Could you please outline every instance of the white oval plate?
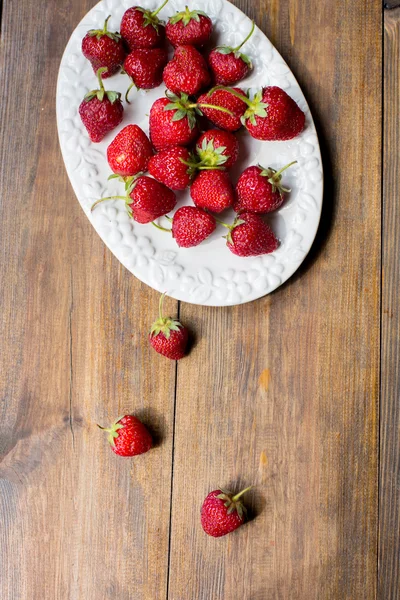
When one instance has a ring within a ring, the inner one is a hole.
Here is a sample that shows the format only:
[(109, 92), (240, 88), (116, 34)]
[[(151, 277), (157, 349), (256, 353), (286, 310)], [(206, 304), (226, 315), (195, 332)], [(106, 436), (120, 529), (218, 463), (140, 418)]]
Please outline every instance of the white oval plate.
[[(165, 93), (164, 85), (148, 92), (131, 90), (131, 105), (124, 104), (125, 112), (122, 124), (97, 144), (91, 143), (78, 114), (78, 107), (85, 93), (96, 86), (96, 79), (91, 66), (81, 53), (81, 41), (88, 29), (101, 26), (108, 15), (112, 15), (109, 24), (110, 30), (118, 30), (123, 12), (135, 3), (131, 0), (103, 0), (88, 13), (73, 32), (62, 57), (57, 84), (57, 122), (61, 149), (70, 181), (83, 210), (104, 242), (125, 267), (146, 284), (179, 300), (201, 305), (226, 306), (248, 302), (270, 293), (288, 279), (299, 267), (309, 250), (315, 237), (321, 213), (323, 189), (323, 175), (320, 151), (314, 123), (304, 96), (288, 66), (263, 33), (257, 28), (244, 49), (254, 62), (254, 70), (239, 86), (255, 90), (268, 85), (276, 85), (284, 89), (299, 105), (306, 115), (306, 127), (301, 135), (289, 142), (264, 142), (255, 140), (242, 129), (238, 135), (241, 147), (240, 159), (231, 172), (234, 184), (245, 167), (256, 164), (278, 168), (294, 160), (299, 161), (283, 175), (284, 185), (293, 189), (281, 209), (271, 214), (269, 220), (281, 243), (277, 251), (261, 257), (243, 258), (234, 255), (225, 247), (225, 232), (221, 226), (201, 245), (188, 249), (179, 249), (171, 235), (158, 230), (151, 225), (139, 225), (129, 218), (123, 201), (104, 202), (92, 214), (89, 207), (99, 197), (122, 193), (122, 183), (106, 181), (110, 171), (106, 158), (106, 149), (119, 130), (129, 123), (137, 123), (148, 134), (148, 116), (151, 104)], [(193, 0), (189, 7), (203, 10), (212, 18), (214, 25), (213, 43), (235, 46), (245, 37), (251, 26), (251, 20), (227, 0)], [(118, 90), (124, 95), (129, 83), (129, 77), (119, 74), (105, 80), (106, 89)], [(164, 20), (185, 6), (185, 0), (171, 0), (158, 15)], [(178, 195), (178, 205), (193, 204), (187, 191)], [(137, 4), (153, 9), (162, 2), (157, 0), (142, 0)], [(231, 222), (233, 213), (226, 215), (225, 221)]]

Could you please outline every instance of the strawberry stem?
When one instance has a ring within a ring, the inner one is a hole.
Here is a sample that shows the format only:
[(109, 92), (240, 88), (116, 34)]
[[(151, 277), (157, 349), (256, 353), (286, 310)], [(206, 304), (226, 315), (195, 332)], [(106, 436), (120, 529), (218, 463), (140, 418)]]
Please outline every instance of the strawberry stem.
[(133, 86), (137, 88), (136, 83), (132, 81), (131, 85), (128, 88), (125, 95), (125, 101), (129, 104), (130, 104), (130, 100), (129, 102), (128, 97), (129, 93)]
[(233, 117), (235, 116), (232, 112), (225, 108), (219, 106), (215, 106), (210, 104), (204, 103), (200, 103), (196, 104), (189, 105), (190, 109), (191, 108), (198, 106), (199, 107), (203, 107), (217, 110), (224, 113), (228, 114)]
[(154, 17), (157, 15), (168, 2), (170, 0), (164, 0), (164, 1), (161, 5), (161, 6), (151, 13), (151, 16)]
[(253, 105), (251, 101), (246, 95), (242, 94), (231, 88), (230, 88), (223, 86), (216, 86), (208, 92), (208, 96), (211, 96), (214, 92), (219, 90), (223, 90), (230, 93), (234, 96), (238, 98), (248, 105), (249, 107)]
[(292, 161), (292, 162), (286, 165), (278, 171), (276, 173), (275, 172), (273, 177), (275, 178), (279, 176), (288, 168), (293, 165), (297, 163), (297, 161)]
[(163, 304), (166, 293), (165, 291), (161, 296), (159, 302), (159, 318), (161, 322), (164, 318), (162, 313), (163, 311)]
[(109, 70), (108, 69), (107, 67), (101, 67), (97, 70), (96, 75), (98, 80), (99, 86), (100, 91), (102, 91), (104, 96), (105, 89), (101, 75)]
[(153, 226), (162, 231), (170, 233), (172, 232), (172, 229), (165, 228), (161, 226), (153, 221), (152, 224)]
[(104, 23), (103, 29), (102, 32), (104, 34), (106, 34), (108, 30), (108, 22), (111, 17), (111, 15), (109, 15), (106, 19)]
[(94, 208), (101, 203), (105, 201), (121, 199), (122, 200), (127, 201), (127, 197), (125, 196), (110, 196), (112, 197), (108, 197), (102, 198), (96, 201), (91, 207), (91, 212), (93, 212)]
[(253, 486), (249, 486), (234, 496), (232, 498), (232, 502), (237, 502), (241, 496), (245, 494), (245, 493), (251, 489), (252, 489)]
[(252, 27), (250, 32), (242, 42), (241, 44), (234, 48), (232, 48), (232, 52), (235, 53), (239, 51), (245, 43), (249, 40), (253, 33), (255, 28), (255, 23), (256, 22), (252, 21)]

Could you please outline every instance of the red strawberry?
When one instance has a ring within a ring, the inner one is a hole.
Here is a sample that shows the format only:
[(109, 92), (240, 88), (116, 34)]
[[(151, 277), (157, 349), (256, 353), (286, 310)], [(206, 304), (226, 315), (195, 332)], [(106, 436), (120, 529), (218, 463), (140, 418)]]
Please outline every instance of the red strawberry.
[(170, 317), (164, 317), (162, 313), (163, 302), (165, 294), (160, 297), (159, 308), (159, 318), (153, 324), (150, 331), (149, 338), (152, 347), (160, 354), (173, 360), (178, 360), (184, 357), (189, 335), (188, 329), (182, 325), (179, 321), (175, 320)]
[(79, 107), (79, 113), (82, 121), (88, 132), (90, 138), (92, 142), (100, 142), (107, 133), (119, 125), (123, 117), (123, 107), (121, 102), (119, 93), (112, 91), (105, 91), (101, 76), (108, 68), (104, 67), (98, 69), (97, 74), (100, 89), (91, 91), (85, 96)]
[(163, 70), (168, 61), (168, 55), (166, 49), (162, 48), (135, 48), (126, 58), (123, 67), (127, 75), (131, 78), (132, 82), (131, 86), (127, 90), (125, 98), (127, 100), (130, 89), (134, 86), (140, 89), (151, 89), (159, 86), (162, 82)]
[(259, 215), (253, 214), (248, 212), (244, 212), (237, 217), (232, 225), (228, 226), (224, 224), (229, 230), (227, 237), (227, 246), (232, 253), (242, 257), (253, 256), (270, 253), (277, 249), (279, 245), (278, 241), (270, 227), (265, 223)]
[(185, 93), (189, 95), (195, 95), (202, 89), (209, 85), (210, 79), (207, 64), (201, 54), (192, 46), (187, 45), (177, 46), (173, 59), (166, 66), (163, 73), (163, 80), (168, 89), (175, 93)]
[[(242, 125), (241, 119), (246, 111), (247, 106), (245, 93), (239, 88), (233, 88), (239, 95), (243, 96), (243, 101), (224, 89), (216, 89), (202, 95), (198, 99), (198, 104), (203, 104), (202, 109), (203, 114), (215, 125), (227, 131), (237, 131)], [(203, 105), (210, 104), (225, 109), (231, 112), (231, 116)]]
[(200, 159), (202, 165), (212, 167), (221, 165), (226, 168), (230, 168), (237, 160), (239, 153), (239, 143), (237, 139), (232, 133), (216, 129), (212, 129), (205, 132), (198, 140), (196, 144), (196, 151)]
[(129, 178), (126, 182), (126, 196), (113, 196), (101, 199), (97, 201), (91, 206), (92, 212), (98, 204), (104, 201), (121, 199), (125, 201), (128, 214), (137, 222), (143, 224), (149, 223), (173, 210), (176, 204), (176, 197), (174, 192), (161, 183), (147, 176), (141, 175), (141, 176)]
[(250, 58), (246, 55), (240, 52), (241, 48), (249, 39), (253, 33), (255, 25), (253, 21), (252, 27), (250, 32), (240, 45), (234, 48), (226, 46), (220, 46), (213, 49), (208, 57), (208, 61), (216, 83), (222, 85), (233, 85), (243, 79), (252, 68), (252, 64)]
[(190, 189), (192, 200), (197, 207), (209, 210), (213, 212), (218, 213), (231, 206), (235, 199), (234, 190), (227, 171), (217, 170), (203, 170), (195, 179)]
[(146, 171), (149, 161), (153, 154), (152, 146), (148, 138), (139, 126), (134, 125), (128, 125), (122, 129), (108, 147), (107, 152), (107, 160), (113, 172), (123, 177), (133, 176), (142, 171)]
[(166, 36), (173, 46), (185, 45), (187, 44), (201, 48), (210, 38), (212, 30), (212, 21), (204, 12), (196, 10), (190, 12), (187, 6), (185, 11), (179, 12), (174, 16), (169, 18), (166, 28)]
[(282, 178), (282, 172), (297, 162), (295, 161), (280, 169), (278, 172), (270, 167), (266, 169), (260, 166), (252, 166), (247, 168), (241, 175), (236, 186), (237, 198), (234, 204), (234, 208), (237, 213), (243, 211), (257, 213), (267, 213), (275, 210), (281, 206), (284, 200), (284, 192), (290, 192), (290, 189), (284, 188), (281, 182)]
[(165, 0), (161, 6), (156, 10), (152, 12), (149, 10), (137, 6), (129, 8), (124, 14), (121, 21), (120, 32), (130, 51), (134, 48), (150, 48), (159, 47), (163, 45), (165, 38), (165, 28), (163, 23), (156, 17), (163, 7), (167, 4), (168, 0)]
[(151, 435), (143, 423), (137, 417), (130, 415), (125, 415), (112, 424), (110, 428), (105, 428), (98, 425), (101, 430), (108, 432), (108, 440), (113, 451), (119, 456), (130, 457), (145, 453), (152, 448), (153, 443)]
[(125, 56), (125, 51), (120, 33), (112, 33), (108, 31), (107, 24), (111, 16), (106, 19), (102, 30), (89, 30), (82, 41), (82, 53), (91, 63), (95, 74), (100, 67), (107, 67), (107, 70), (102, 73), (102, 79), (108, 78), (118, 71), (124, 60)]
[(214, 217), (202, 210), (198, 208), (190, 206), (184, 206), (177, 210), (174, 215), (172, 221), (172, 234), (178, 245), (185, 248), (196, 246), (205, 240), (215, 229), (216, 225)]
[(203, 503), (201, 510), (201, 522), (204, 532), (213, 537), (220, 537), (234, 531), (244, 523), (246, 510), (239, 498), (251, 488), (249, 487), (235, 495), (228, 491), (223, 490), (220, 488), (209, 493)]
[(192, 155), (185, 147), (177, 146), (173, 146), (159, 152), (150, 159), (148, 166), (149, 173), (156, 179), (164, 184), (172, 190), (185, 190), (190, 184), (195, 170), (195, 166)]

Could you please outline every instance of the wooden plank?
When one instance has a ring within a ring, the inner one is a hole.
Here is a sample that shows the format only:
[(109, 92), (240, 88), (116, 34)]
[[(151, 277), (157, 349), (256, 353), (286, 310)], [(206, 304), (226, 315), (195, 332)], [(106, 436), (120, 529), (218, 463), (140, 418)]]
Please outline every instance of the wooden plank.
[[(379, 387), (379, 348), (381, 113), (381, 4), (356, 0), (343, 3), (293, 0), (289, 2), (242, 2), (236, 4), (256, 18), (294, 70), (314, 111), (323, 148), (326, 180), (324, 211), (320, 231), (312, 252), (299, 274), (268, 298), (240, 307), (223, 309), (201, 308), (183, 304), (180, 318), (197, 332), (199, 338), (190, 358), (178, 366), (169, 596), (170, 600), (237, 598), (249, 600), (375, 599), (377, 586), (377, 411)], [(257, 487), (247, 496), (256, 518), (236, 533), (217, 540), (208, 537), (201, 531), (199, 512), (204, 496), (219, 485), (238, 489), (251, 483)]]
[(399, 270), (400, 236), (398, 225), (400, 217), (398, 176), (400, 165), (398, 151), (400, 140), (399, 116), (400, 112), (400, 8), (393, 11), (385, 11), (384, 58), (384, 159), (383, 231), (382, 342), (380, 456), (379, 566), (378, 593), (379, 600), (398, 600), (400, 596), (400, 511), (399, 507), (400, 489), (400, 378), (399, 369), (400, 357), (398, 343), (400, 336), (400, 322), (398, 296), (400, 281)]
[[(41, 5), (40, 11), (28, 0), (16, 3), (6, 0), (3, 9), (1, 76), (6, 93), (1, 101), (1, 196), (2, 202), (0, 276), (1, 319), (0, 404), (0, 536), (2, 563), (0, 574), (0, 597), (5, 600), (70, 599), (97, 600), (143, 598), (164, 600), (166, 593), (175, 365), (158, 356), (149, 347), (145, 333), (157, 310), (158, 295), (132, 277), (106, 249), (83, 214), (67, 180), (58, 145), (55, 122), (55, 87), (59, 62), (70, 32), (94, 2), (66, 2), (55, 9), (52, 1)], [(95, 423), (106, 423), (126, 412), (134, 412), (150, 423), (161, 443), (148, 454), (133, 460), (116, 458)], [(176, 311), (176, 303), (169, 301), (167, 308)]]

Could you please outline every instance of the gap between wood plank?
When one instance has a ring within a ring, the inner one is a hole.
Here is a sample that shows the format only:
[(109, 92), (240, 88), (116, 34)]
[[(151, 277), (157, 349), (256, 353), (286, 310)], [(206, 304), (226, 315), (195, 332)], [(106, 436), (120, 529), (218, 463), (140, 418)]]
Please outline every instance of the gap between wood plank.
[[(171, 555), (171, 543), (172, 521), (172, 511), (173, 493), (174, 471), (175, 436), (176, 415), (177, 393), (178, 371), (178, 361), (175, 361), (175, 377), (174, 398), (173, 417), (172, 440), (171, 472), (170, 506), (169, 525), (168, 551), (167, 562), (167, 572), (166, 595), (166, 600), (170, 599), (169, 598), (170, 571)], [(180, 313), (181, 303), (182, 302), (178, 301), (178, 311), (177, 309), (178, 317), (178, 322), (180, 319)]]

